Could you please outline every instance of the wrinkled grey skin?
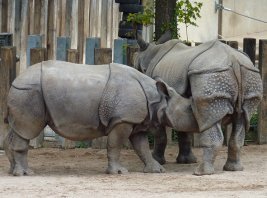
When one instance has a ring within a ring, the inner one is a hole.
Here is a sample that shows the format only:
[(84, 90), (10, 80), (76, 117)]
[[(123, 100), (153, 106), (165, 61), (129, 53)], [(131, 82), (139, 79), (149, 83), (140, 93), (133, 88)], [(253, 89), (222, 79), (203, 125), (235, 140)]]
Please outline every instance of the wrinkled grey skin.
[[(203, 160), (195, 171), (196, 175), (214, 174), (214, 169), (213, 164), (218, 150), (221, 146), (224, 139), (221, 126), (226, 123), (232, 122), (233, 128), (228, 146), (228, 157), (223, 170), (230, 171), (236, 171), (243, 170), (240, 160), (240, 149), (243, 145), (245, 136), (245, 131), (249, 130), (249, 121), (253, 112), (255, 111), (262, 98), (262, 81), (258, 69), (254, 67), (252, 63), (246, 55), (216, 40), (208, 42), (197, 47), (189, 47), (176, 40), (172, 40), (165, 42), (169, 38), (161, 38), (157, 44), (153, 43), (149, 44), (145, 42), (139, 36), (138, 41), (140, 47), (140, 51), (136, 57), (135, 64), (135, 68), (139, 69), (152, 78), (159, 77), (175, 89), (176, 92), (187, 98), (192, 98), (192, 107), (194, 115), (199, 127), (199, 132), (201, 132), (200, 143), (203, 148)], [(153, 154), (154, 158), (160, 162), (164, 162), (164, 152), (166, 145), (166, 135), (161, 135), (159, 139), (156, 135), (156, 143)], [(187, 146), (189, 153), (191, 149)], [(175, 115), (173, 119), (178, 118)]]
[[(10, 173), (16, 176), (29, 175), (33, 173), (28, 167), (27, 157), (29, 140), (37, 137), (47, 124), (57, 133), (66, 138), (73, 140), (83, 140), (92, 139), (103, 136), (108, 136), (107, 147), (108, 167), (106, 172), (112, 174), (128, 172), (123, 166), (119, 163), (120, 150), (124, 142), (129, 138), (135, 151), (145, 165), (144, 172), (164, 172), (164, 168), (153, 158), (150, 152), (146, 135), (143, 131), (150, 127), (156, 127), (160, 125), (173, 125), (170, 121), (172, 116), (187, 112), (189, 114), (186, 118), (194, 119), (190, 104), (190, 100), (183, 98), (159, 79), (157, 82), (143, 74), (132, 68), (118, 64), (102, 65), (81, 65), (58, 61), (47, 61), (32, 66), (14, 80), (8, 96), (8, 120), (10, 127), (10, 131), (4, 142), (6, 154), (10, 162)], [(176, 107), (178, 102), (184, 103), (182, 111)], [(192, 121), (186, 121), (192, 128)], [(195, 128), (197, 128), (197, 124), (194, 120)], [(189, 126), (183, 125), (187, 129)]]

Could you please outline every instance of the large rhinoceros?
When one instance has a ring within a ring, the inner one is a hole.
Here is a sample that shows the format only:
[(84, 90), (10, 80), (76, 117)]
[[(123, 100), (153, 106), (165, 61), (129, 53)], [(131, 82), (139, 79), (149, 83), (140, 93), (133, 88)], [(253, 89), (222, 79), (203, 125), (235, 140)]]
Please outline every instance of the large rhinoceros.
[[(160, 80), (156, 81), (132, 68), (122, 65), (117, 64), (103, 65), (81, 65), (58, 61), (47, 61), (32, 66), (16, 78), (10, 89), (8, 97), (8, 122), (11, 128), (4, 142), (5, 151), (10, 163), (10, 173), (14, 175), (25, 175), (33, 173), (28, 167), (27, 158), (29, 140), (37, 137), (46, 125), (49, 125), (54, 131), (62, 136), (72, 140), (82, 140), (91, 139), (103, 136), (108, 136), (107, 147), (108, 164), (107, 173), (123, 173), (128, 171), (119, 164), (120, 149), (124, 141), (129, 138), (136, 152), (145, 165), (144, 172), (164, 172), (164, 168), (153, 158), (150, 152), (146, 135), (143, 131), (152, 126), (165, 125), (173, 126), (170, 120), (175, 115), (188, 112), (187, 120), (188, 126), (184, 126), (179, 130), (189, 130), (186, 128), (198, 128), (193, 116), (189, 100), (182, 97)], [(175, 109), (178, 103), (182, 103), (184, 109)]]
[[(234, 171), (243, 170), (240, 161), (240, 149), (244, 142), (245, 133), (249, 128), (249, 122), (252, 114), (257, 107), (262, 98), (262, 81), (258, 69), (254, 67), (249, 58), (244, 54), (216, 40), (205, 43), (196, 47), (189, 47), (185, 45), (178, 40), (173, 39), (166, 42), (166, 34), (159, 39), (158, 43), (146, 43), (139, 35), (138, 42), (140, 47), (140, 51), (136, 57), (135, 64), (135, 68), (141, 69), (145, 73), (152, 78), (159, 77), (175, 89), (176, 92), (187, 98), (192, 97), (192, 106), (193, 112), (199, 126), (199, 131), (201, 132), (200, 143), (204, 148), (203, 153), (203, 162), (199, 165), (195, 171), (195, 175), (212, 174), (214, 171), (213, 163), (216, 156), (216, 152), (223, 142), (223, 136), (221, 126), (223, 122), (228, 120), (234, 125), (228, 146), (228, 158), (223, 170)], [(166, 136), (162, 135), (154, 141), (156, 143), (153, 154), (154, 158), (160, 162), (164, 162), (164, 152), (166, 144)], [(187, 141), (186, 150), (192, 156), (190, 141)], [(179, 145), (180, 148), (184, 145)]]

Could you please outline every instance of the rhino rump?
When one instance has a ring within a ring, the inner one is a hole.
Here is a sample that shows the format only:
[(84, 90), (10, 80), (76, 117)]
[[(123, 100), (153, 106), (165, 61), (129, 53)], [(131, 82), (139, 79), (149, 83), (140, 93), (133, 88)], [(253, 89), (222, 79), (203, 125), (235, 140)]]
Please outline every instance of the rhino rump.
[(45, 106), (42, 94), (40, 79), (41, 75), (41, 63), (31, 67), (25, 72), (15, 79), (10, 89), (7, 102), (8, 106), (8, 121), (10, 125), (16, 132), (19, 135), (25, 139), (31, 139), (38, 136), (40, 132), (46, 124), (46, 113)]

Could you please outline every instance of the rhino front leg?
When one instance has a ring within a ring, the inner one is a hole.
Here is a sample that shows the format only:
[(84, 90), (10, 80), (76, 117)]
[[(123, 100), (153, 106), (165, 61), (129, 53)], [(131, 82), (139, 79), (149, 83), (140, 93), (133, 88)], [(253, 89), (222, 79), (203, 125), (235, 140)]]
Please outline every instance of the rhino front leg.
[(123, 123), (115, 126), (109, 134), (108, 136), (107, 145), (108, 169), (107, 167), (106, 172), (106, 173), (111, 174), (123, 174), (128, 172), (128, 170), (121, 165), (119, 161), (120, 156), (120, 152), (123, 145), (129, 137), (132, 131), (132, 125), (124, 123)]
[(18, 135), (11, 129), (11, 130), (7, 136), (4, 143), (5, 147), (5, 151), (8, 158), (10, 162), (10, 168), (9, 173), (14, 175), (15, 176), (32, 175), (33, 171), (28, 168), (28, 163), (27, 158), (29, 141), (23, 138)]
[(165, 172), (165, 169), (153, 158), (149, 147), (147, 135), (145, 132), (138, 132), (134, 134), (133, 133), (130, 137), (130, 140), (132, 144), (135, 151), (145, 165), (144, 172), (147, 173), (160, 173)]
[(200, 143), (203, 148), (203, 160), (196, 169), (194, 173), (196, 175), (209, 175), (214, 173), (214, 163), (218, 150), (222, 147), (223, 141), (223, 134), (221, 128), (221, 124), (217, 123), (216, 124), (207, 130), (201, 133), (200, 139)]
[(226, 163), (223, 168), (224, 170), (229, 171), (241, 171), (243, 170), (243, 166), (241, 165), (240, 158), (240, 150), (244, 143), (245, 135), (245, 119), (243, 114), (239, 117), (240, 116), (235, 116), (235, 120), (233, 122), (233, 129), (229, 140), (228, 147), (228, 157)]
[(177, 164), (178, 163), (185, 164), (195, 163), (197, 162), (197, 158), (194, 155), (192, 151), (192, 135), (191, 133), (181, 132), (177, 132), (178, 137), (179, 149), (179, 153), (176, 159)]

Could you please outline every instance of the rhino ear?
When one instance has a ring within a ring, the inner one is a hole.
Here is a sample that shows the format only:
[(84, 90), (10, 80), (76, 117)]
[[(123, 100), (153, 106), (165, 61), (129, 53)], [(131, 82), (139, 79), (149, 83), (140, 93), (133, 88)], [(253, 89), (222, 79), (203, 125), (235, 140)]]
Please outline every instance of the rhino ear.
[(167, 31), (160, 37), (156, 43), (157, 44), (162, 44), (166, 42), (167, 42), (167, 41), (172, 39), (172, 34), (170, 30)]
[(150, 43), (145, 42), (143, 39), (141, 34), (139, 33), (137, 33), (137, 42), (140, 48), (140, 51), (145, 51), (147, 48), (149, 44)]
[(155, 80), (156, 80), (156, 84), (158, 91), (161, 95), (163, 95), (167, 97), (170, 97), (169, 92), (167, 85), (163, 80), (158, 77), (156, 77)]

